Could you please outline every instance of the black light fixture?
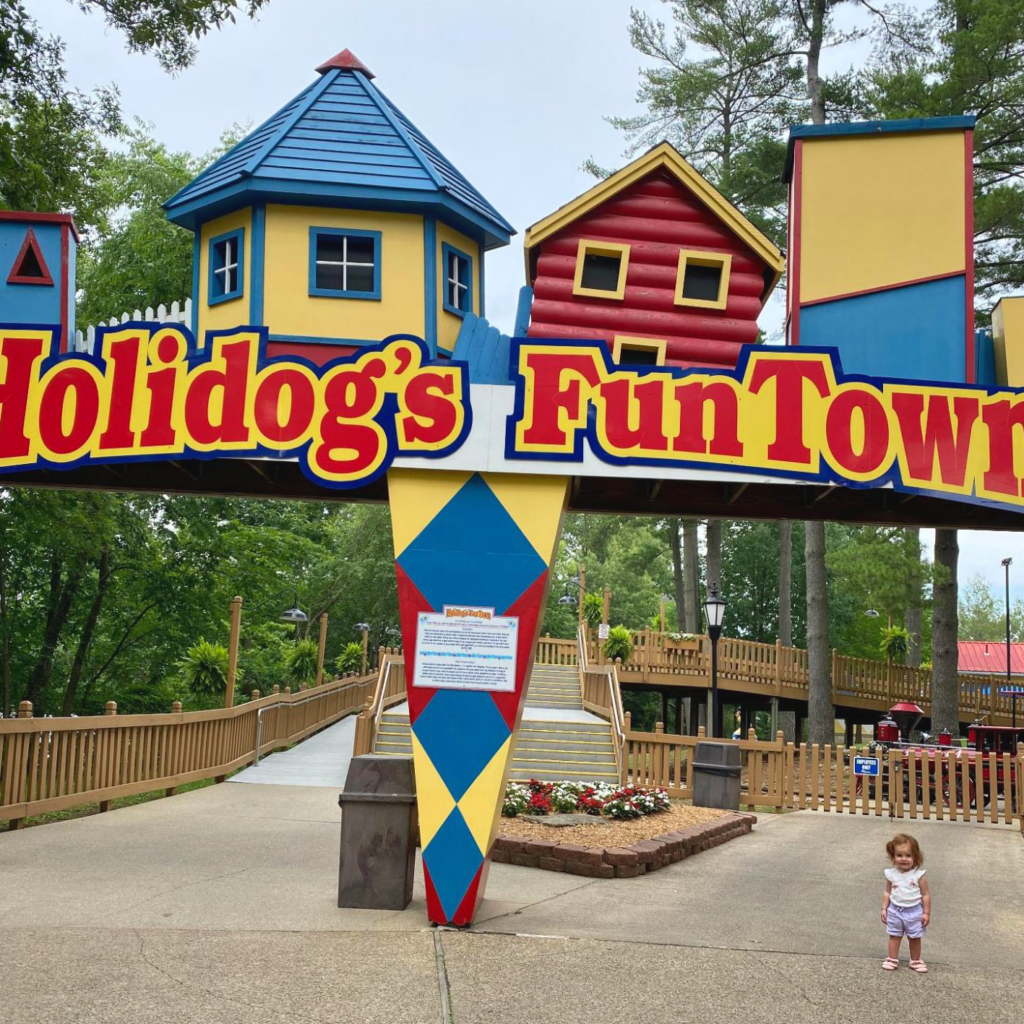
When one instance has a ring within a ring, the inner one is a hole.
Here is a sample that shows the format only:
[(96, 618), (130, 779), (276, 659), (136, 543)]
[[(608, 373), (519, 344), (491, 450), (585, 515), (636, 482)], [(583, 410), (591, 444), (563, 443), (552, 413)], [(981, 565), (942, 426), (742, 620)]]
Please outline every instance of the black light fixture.
[[(576, 597), (568, 592), (568, 585), (566, 584), (563, 589), (563, 595), (558, 600), (558, 604), (564, 606), (574, 606), (578, 604)], [(578, 583), (578, 579), (574, 579), (572, 582)]]
[(353, 629), (357, 632), (364, 633), (368, 633), (370, 629), (370, 625), (365, 622), (359, 622), (354, 625)]
[(721, 634), (726, 604), (724, 598), (716, 591), (709, 591), (706, 596), (704, 604), (708, 635), (712, 646), (712, 675), (711, 698), (707, 718), (707, 730), (709, 737), (714, 738), (718, 730), (718, 717), (719, 713), (717, 685), (717, 645)]

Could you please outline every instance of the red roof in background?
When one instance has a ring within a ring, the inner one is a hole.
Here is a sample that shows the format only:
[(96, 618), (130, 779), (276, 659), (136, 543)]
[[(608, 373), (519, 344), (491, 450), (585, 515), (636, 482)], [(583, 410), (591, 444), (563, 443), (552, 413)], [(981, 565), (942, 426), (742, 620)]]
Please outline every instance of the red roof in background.
[[(960, 641), (958, 643), (958, 667), (960, 672), (971, 673), (985, 673), (1006, 674), (1006, 641)], [(1024, 675), (1024, 643), (1011, 642), (1011, 674), (1015, 676)]]

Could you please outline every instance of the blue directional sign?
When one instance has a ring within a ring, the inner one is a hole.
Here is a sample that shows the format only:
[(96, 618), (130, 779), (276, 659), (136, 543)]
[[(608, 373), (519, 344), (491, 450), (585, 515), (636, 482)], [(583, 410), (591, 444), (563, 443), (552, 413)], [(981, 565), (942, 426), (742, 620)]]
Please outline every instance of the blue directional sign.
[(880, 760), (876, 757), (854, 756), (854, 772), (855, 776), (868, 776), (877, 777), (880, 773)]

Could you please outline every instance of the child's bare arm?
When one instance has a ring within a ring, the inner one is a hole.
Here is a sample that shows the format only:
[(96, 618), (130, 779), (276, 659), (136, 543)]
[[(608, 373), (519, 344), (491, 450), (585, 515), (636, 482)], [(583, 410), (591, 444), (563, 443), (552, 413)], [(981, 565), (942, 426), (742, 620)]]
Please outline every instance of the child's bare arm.
[(919, 881), (922, 897), (923, 912), (922, 923), (925, 927), (929, 924), (931, 907), (931, 899), (929, 885), (926, 877), (921, 877)]
[(886, 880), (885, 890), (882, 903), (881, 918), (883, 924), (887, 922), (887, 914), (890, 901), (891, 889), (891, 881)]

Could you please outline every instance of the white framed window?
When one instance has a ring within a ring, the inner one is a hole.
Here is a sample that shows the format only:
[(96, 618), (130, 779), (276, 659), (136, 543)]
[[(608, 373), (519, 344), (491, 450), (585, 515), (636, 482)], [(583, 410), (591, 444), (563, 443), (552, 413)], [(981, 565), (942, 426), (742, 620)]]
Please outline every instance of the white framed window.
[(442, 247), (444, 279), (443, 309), (460, 317), (472, 311), (473, 262), (470, 256), (445, 242)]
[(208, 304), (212, 305), (221, 302), (240, 297), (243, 293), (244, 229), (238, 229), (212, 238), (209, 245), (209, 255)]

